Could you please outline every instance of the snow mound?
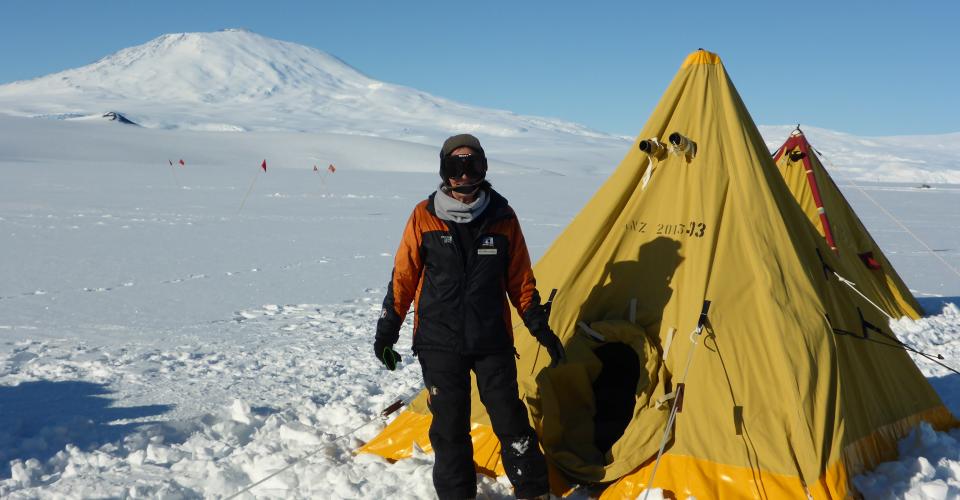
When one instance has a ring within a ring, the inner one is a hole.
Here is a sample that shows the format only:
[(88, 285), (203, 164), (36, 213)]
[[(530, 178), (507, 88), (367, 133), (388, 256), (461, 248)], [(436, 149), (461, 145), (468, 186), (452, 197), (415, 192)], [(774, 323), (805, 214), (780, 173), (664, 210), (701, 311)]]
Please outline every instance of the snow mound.
[(865, 498), (903, 498), (919, 500), (935, 500), (960, 498), (960, 435), (960, 429), (955, 429), (947, 433), (934, 431), (928, 423), (923, 423), (900, 442), (898, 447), (899, 457), (897, 461), (880, 464), (874, 471), (854, 478), (855, 486)]
[(321, 496), (328, 498), (424, 498), (432, 495), (432, 457), (423, 455), (394, 465), (376, 456), (353, 456), (353, 449), (361, 443), (347, 433), (352, 423), (370, 418), (359, 408), (322, 408), (310, 399), (304, 399), (276, 412), (258, 414), (245, 402), (238, 400), (216, 412), (177, 426), (152, 424), (115, 442), (86, 451), (69, 444), (45, 463), (35, 459), (11, 461), (11, 477), (0, 482), (0, 496), (27, 497), (46, 491), (68, 492), (73, 497), (222, 497), (232, 495), (282, 470), (287, 469), (251, 489), (251, 494), (276, 498), (307, 498)]

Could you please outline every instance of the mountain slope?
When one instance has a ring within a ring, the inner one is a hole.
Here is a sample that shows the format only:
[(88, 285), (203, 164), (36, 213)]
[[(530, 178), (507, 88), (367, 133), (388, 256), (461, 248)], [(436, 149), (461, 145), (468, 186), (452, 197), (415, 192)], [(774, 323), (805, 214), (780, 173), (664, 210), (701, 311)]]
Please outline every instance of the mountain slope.
[(431, 143), (451, 130), (462, 130), (495, 137), (530, 137), (564, 135), (610, 140), (618, 139), (573, 123), (464, 105), (406, 87), (381, 82), (368, 77), (333, 56), (313, 48), (269, 38), (244, 30), (227, 30), (210, 33), (185, 33), (164, 35), (141, 45), (122, 50), (89, 65), (31, 80), (0, 86), (0, 112), (24, 116), (49, 116), (67, 118), (117, 109), (147, 127), (204, 130), (239, 130), (341, 132), (392, 137), (406, 137)]

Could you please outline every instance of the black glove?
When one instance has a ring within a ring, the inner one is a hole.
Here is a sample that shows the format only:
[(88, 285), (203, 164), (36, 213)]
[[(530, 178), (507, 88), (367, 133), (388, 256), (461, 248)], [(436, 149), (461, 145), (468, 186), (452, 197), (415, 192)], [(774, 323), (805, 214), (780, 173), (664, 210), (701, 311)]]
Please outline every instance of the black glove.
[(533, 334), (540, 344), (547, 350), (551, 357), (552, 361), (550, 367), (553, 368), (557, 366), (560, 362), (566, 361), (565, 352), (562, 342), (548, 326)]
[(375, 356), (384, 364), (387, 369), (391, 371), (395, 370), (397, 365), (402, 359), (399, 353), (396, 352), (393, 348), (393, 344), (386, 342), (387, 341), (375, 340), (374, 347)]
[(539, 305), (539, 294), (535, 293), (533, 300), (534, 304), (529, 307), (523, 317), (526, 327), (542, 346), (546, 348), (552, 359), (551, 368), (555, 367), (561, 362), (565, 361), (565, 352), (561, 341), (551, 329), (548, 323), (548, 315), (547, 308), (543, 305)]

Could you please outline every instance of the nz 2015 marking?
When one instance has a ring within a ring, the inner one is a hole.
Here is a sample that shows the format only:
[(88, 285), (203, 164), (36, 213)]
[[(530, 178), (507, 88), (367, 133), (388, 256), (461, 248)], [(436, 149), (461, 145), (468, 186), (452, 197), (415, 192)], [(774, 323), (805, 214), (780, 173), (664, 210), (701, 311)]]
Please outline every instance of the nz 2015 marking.
[(672, 236), (679, 236), (701, 238), (705, 235), (707, 227), (705, 223), (697, 221), (691, 221), (684, 223), (670, 224), (658, 223), (650, 224), (642, 221), (632, 220), (626, 223), (625, 229), (630, 232), (647, 233), (648, 231), (653, 232), (657, 235)]

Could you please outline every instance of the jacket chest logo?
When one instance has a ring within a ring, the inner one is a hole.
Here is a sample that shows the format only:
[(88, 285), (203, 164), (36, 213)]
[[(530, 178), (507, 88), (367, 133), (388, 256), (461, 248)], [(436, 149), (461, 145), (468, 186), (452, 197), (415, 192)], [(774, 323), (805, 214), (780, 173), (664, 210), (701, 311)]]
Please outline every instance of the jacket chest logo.
[(477, 255), (497, 255), (497, 250), (494, 245), (494, 238), (491, 236), (487, 236), (482, 238), (481, 244), (477, 251)]
[(449, 235), (445, 235), (441, 236), (441, 243), (444, 244), (452, 244), (453, 242), (453, 236)]

